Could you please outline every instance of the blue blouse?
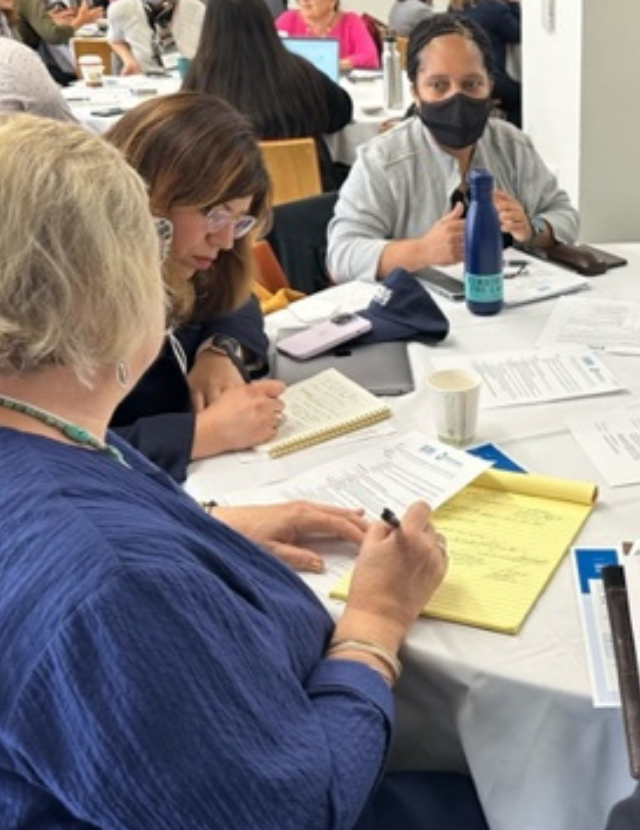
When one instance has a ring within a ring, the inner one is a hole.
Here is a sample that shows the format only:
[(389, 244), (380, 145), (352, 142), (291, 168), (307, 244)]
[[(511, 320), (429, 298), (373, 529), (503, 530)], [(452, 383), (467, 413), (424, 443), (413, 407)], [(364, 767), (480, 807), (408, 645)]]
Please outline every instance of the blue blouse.
[(49, 830), (167, 830), (351, 828), (381, 772), (391, 732), (391, 692), (378, 673), (358, 663), (322, 659), (333, 624), (321, 604), (292, 571), (249, 541), (207, 515), (165, 475), (114, 435), (109, 439), (126, 453), (129, 469), (105, 455), (7, 429), (0, 429), (0, 825), (5, 830), (45, 827)]

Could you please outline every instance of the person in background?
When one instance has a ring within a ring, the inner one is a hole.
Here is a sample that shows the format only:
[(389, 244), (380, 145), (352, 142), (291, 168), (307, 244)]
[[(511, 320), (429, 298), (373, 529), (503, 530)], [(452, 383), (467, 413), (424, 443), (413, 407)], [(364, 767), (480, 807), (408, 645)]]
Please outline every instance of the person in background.
[(14, 0), (0, 0), (0, 36), (7, 38), (16, 38), (17, 32), (17, 20), (14, 8)]
[(204, 4), (199, 0), (119, 0), (111, 3), (107, 10), (108, 30), (107, 37), (122, 65), (121, 74), (127, 75), (158, 72), (173, 66), (179, 54), (190, 59), (195, 52), (204, 13)]
[(604, 830), (637, 830), (640, 814), (640, 785), (636, 785), (635, 789), (631, 795), (617, 803), (611, 811)]
[[(444, 538), (435, 532), (428, 506), (419, 501), (408, 508), (397, 529), (377, 520), (365, 529), (357, 511), (337, 511), (362, 539), (348, 602), (337, 624), (298, 576), (234, 528), (211, 517), (164, 474), (106, 428), (111, 414), (124, 394), (122, 363), (133, 385), (160, 349), (166, 325), (159, 249), (144, 183), (113, 147), (77, 126), (21, 115), (0, 122), (0, 203), (13, 205), (0, 224), (0, 532), (0, 796), (5, 830), (26, 830), (39, 824), (66, 830), (190, 828), (368, 830), (487, 829), (472, 782), (461, 775), (383, 774), (393, 727), (393, 685), (401, 669), (397, 653), (415, 618), (444, 578), (447, 564)], [(394, 782), (396, 795), (403, 780), (411, 789), (412, 801), (402, 800), (385, 822), (375, 806)], [(271, 524), (296, 535), (295, 508), (270, 506)]]
[(173, 328), (160, 354), (134, 387), (128, 383), (128, 392), (114, 413), (112, 423), (130, 442), (179, 481), (184, 480), (189, 461), (233, 450), (246, 449), (273, 438), (282, 416), (282, 384), (274, 379), (247, 383), (248, 377), (266, 373), (268, 344), (259, 307), (250, 294), (254, 274), (253, 241), (268, 220), (269, 181), (251, 125), (226, 102), (204, 93), (178, 93), (142, 103), (128, 112), (104, 135), (147, 182), (152, 214), (171, 222), (172, 234), (167, 240), (167, 256), (162, 268), (170, 298), (169, 321)]
[(521, 13), (520, 0), (451, 0), (448, 10), (473, 20), (481, 25), (489, 37), (494, 58), (493, 89), (493, 97), (497, 99), (499, 108), (505, 113), (507, 120), (519, 127), (522, 123), (521, 104), (521, 83), (509, 75), (506, 68), (507, 62), (507, 48), (521, 44)]
[(359, 15), (353, 12), (342, 12), (339, 7), (339, 0), (299, 0), (298, 10), (287, 10), (276, 19), (276, 29), (286, 35), (302, 37), (323, 37), (337, 38), (340, 43), (340, 68), (347, 71), (353, 68), (376, 69), (380, 67), (380, 54), (365, 24)]
[(503, 120), (488, 117), (491, 109), (493, 57), (487, 35), (473, 20), (442, 13), (416, 25), (409, 38), (406, 68), (414, 96), (415, 114), (362, 146), (349, 176), (341, 190), (328, 231), (328, 268), (335, 281), (382, 279), (398, 266), (415, 273), (430, 266), (455, 264), (462, 261), (468, 172), (473, 168), (486, 168), (493, 174), (495, 183), (494, 200), (507, 246), (515, 242), (541, 250), (557, 242), (574, 243), (578, 233), (578, 215), (525, 134)]
[(97, 21), (104, 14), (101, 7), (93, 8), (84, 0), (76, 8), (64, 7), (54, 10), (48, 10), (44, 0), (17, 0), (18, 33), (23, 42), (32, 49), (38, 51), (48, 70), (56, 82), (62, 85), (67, 85), (77, 79), (68, 43), (80, 27)]
[[(212, 93), (229, 102), (251, 121), (259, 138), (263, 140), (312, 136), (316, 141), (324, 191), (337, 190), (344, 178), (344, 171), (334, 165), (322, 136), (341, 130), (352, 119), (352, 104), (349, 94), (325, 74), (300, 57), (289, 52), (278, 37), (264, 0), (217, 0), (208, 4), (203, 24), (204, 33), (183, 85), (183, 89)], [(253, 57), (247, 62), (247, 54)]]
[(25, 45), (10, 37), (0, 36), (0, 113), (25, 112), (65, 121), (76, 121), (59, 89), (39, 57)]
[(391, 31), (400, 36), (408, 36), (417, 23), (433, 16), (432, 0), (395, 0), (388, 17), (388, 26)]

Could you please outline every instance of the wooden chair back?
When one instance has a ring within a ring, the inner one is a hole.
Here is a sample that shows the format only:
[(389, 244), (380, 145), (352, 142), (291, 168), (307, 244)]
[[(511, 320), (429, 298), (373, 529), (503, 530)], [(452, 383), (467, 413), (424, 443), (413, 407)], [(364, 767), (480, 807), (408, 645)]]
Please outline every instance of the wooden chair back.
[(81, 78), (81, 72), (78, 63), (80, 57), (88, 54), (100, 56), (103, 62), (105, 74), (112, 74), (112, 60), (114, 53), (109, 42), (105, 38), (87, 37), (75, 37), (70, 40), (70, 47), (74, 63), (77, 76)]
[(289, 288), (289, 282), (269, 242), (265, 240), (259, 240), (254, 244), (253, 253), (257, 268), (256, 281), (272, 293), (276, 293), (280, 288)]
[(322, 190), (319, 162), (316, 144), (313, 138), (273, 140), (259, 142), (263, 158), (273, 186), (273, 204), (277, 205), (320, 194)]

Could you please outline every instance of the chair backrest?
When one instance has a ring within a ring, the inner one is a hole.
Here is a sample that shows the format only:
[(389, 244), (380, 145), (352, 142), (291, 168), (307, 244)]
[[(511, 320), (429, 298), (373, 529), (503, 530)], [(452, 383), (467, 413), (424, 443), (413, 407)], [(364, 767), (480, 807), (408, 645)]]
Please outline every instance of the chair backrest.
[(285, 274), (269, 242), (265, 240), (259, 240), (254, 244), (253, 253), (257, 266), (257, 270), (256, 281), (271, 292), (274, 293), (280, 289), (289, 287), (289, 283)]
[(362, 13), (361, 18), (373, 40), (378, 52), (378, 56), (381, 57), (383, 49), (383, 39), (388, 30), (388, 28), (383, 21), (368, 13)]
[(80, 57), (88, 54), (99, 55), (103, 60), (105, 74), (112, 74), (112, 59), (114, 54), (110, 44), (105, 38), (83, 37), (75, 37), (70, 40), (70, 47), (75, 67), (76, 74), (80, 78), (82, 77), (78, 62)]
[(272, 182), (273, 190), (273, 204), (277, 205), (316, 195), (322, 193), (322, 185), (316, 144), (314, 138), (302, 138), (264, 141), (259, 142), (265, 164)]

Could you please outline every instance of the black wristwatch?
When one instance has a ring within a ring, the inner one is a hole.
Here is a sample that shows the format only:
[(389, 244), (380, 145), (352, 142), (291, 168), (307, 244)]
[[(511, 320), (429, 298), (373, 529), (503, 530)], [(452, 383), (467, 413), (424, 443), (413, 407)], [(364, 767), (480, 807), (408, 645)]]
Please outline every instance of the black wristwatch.
[(201, 347), (201, 351), (210, 351), (228, 357), (233, 360), (232, 355), (237, 359), (243, 360), (242, 348), (239, 342), (235, 338), (225, 335), (215, 334)]

